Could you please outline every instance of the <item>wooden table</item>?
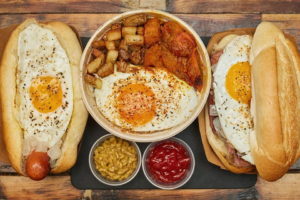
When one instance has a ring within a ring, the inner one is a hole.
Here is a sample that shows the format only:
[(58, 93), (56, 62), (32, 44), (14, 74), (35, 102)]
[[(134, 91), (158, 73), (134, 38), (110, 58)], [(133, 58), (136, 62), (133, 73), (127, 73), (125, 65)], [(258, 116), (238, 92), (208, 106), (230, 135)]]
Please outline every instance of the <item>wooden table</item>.
[[(57, 20), (65, 22), (73, 26), (78, 30), (81, 37), (88, 37), (104, 22), (119, 13), (133, 9), (144, 8), (152, 8), (164, 10), (174, 14), (181, 18), (189, 24), (197, 31), (200, 36), (209, 36), (216, 32), (238, 27), (254, 27), (262, 20), (272, 21), (288, 33), (294, 35), (299, 47), (300, 45), (300, 0), (250, 0), (246, 1), (232, 0), (160, 0), (103, 0), (99, 1), (89, 0), (44, 0), (41, 2), (37, 0), (16, 1), (6, 1), (2, 0), (0, 3), (0, 28), (13, 24), (18, 23), (29, 17), (34, 17), (42, 21)], [(89, 190), (81, 191), (73, 187), (70, 182), (70, 177), (68, 173), (47, 177), (42, 181), (36, 182), (16, 174), (9, 165), (0, 163), (0, 199), (90, 199), (190, 199), (300, 199), (300, 191), (299, 187), (300, 183), (300, 168), (297, 166), (281, 179), (272, 183), (259, 179), (254, 187), (246, 189), (198, 189), (167, 191), (159, 190)]]

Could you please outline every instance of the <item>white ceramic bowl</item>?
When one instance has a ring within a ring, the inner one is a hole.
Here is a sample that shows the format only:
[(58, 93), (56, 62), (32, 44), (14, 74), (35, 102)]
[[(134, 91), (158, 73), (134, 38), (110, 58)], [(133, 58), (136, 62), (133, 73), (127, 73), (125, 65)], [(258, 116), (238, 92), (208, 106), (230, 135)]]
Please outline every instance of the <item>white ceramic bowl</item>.
[(178, 188), (182, 186), (187, 183), (192, 176), (194, 171), (195, 165), (195, 159), (192, 151), (188, 144), (186, 143), (182, 140), (174, 137), (167, 140), (166, 141), (174, 141), (178, 143), (184, 147), (188, 153), (191, 160), (190, 167), (187, 172), (186, 176), (181, 180), (178, 182), (171, 184), (166, 184), (160, 183), (154, 179), (148, 171), (146, 164), (146, 160), (151, 150), (158, 144), (164, 141), (152, 143), (147, 147), (143, 155), (142, 162), (142, 168), (145, 176), (148, 180), (150, 183), (159, 188), (162, 189), (170, 190)]
[(121, 181), (112, 181), (105, 178), (99, 173), (95, 167), (95, 164), (93, 158), (93, 154), (96, 148), (105, 140), (109, 138), (115, 136), (111, 134), (107, 134), (101, 137), (95, 142), (90, 150), (89, 155), (89, 166), (92, 173), (96, 179), (97, 179), (104, 184), (112, 186), (118, 186), (123, 185), (129, 182), (134, 179), (135, 175), (136, 176), (140, 169), (141, 165), (141, 152), (137, 144), (133, 142), (127, 141), (130, 143), (135, 147), (137, 153), (138, 159), (137, 165), (135, 170), (128, 178)]
[[(154, 10), (146, 9), (138, 10), (126, 12), (119, 15), (111, 19), (98, 28), (98, 29), (92, 36), (86, 46), (82, 55), (80, 65), (80, 82), (81, 88), (83, 95), (83, 99), (88, 111), (98, 124), (111, 133), (121, 138), (132, 141), (139, 142), (152, 142), (161, 140), (169, 138), (179, 133), (187, 127), (197, 118), (204, 106), (206, 102), (209, 92), (211, 84), (211, 73), (209, 57), (205, 46), (202, 41), (198, 35), (190, 26), (180, 19), (173, 15), (165, 12)], [(123, 18), (142, 13), (146, 14), (150, 16), (154, 16), (164, 20), (175, 21), (179, 24), (194, 37), (197, 44), (198, 51), (202, 61), (204, 62), (203, 77), (203, 87), (200, 95), (200, 99), (194, 111), (188, 119), (182, 123), (172, 128), (148, 134), (140, 134), (132, 132), (125, 131), (125, 130), (113, 124), (103, 116), (97, 108), (94, 96), (85, 82), (83, 78), (86, 71), (86, 66), (90, 59), (92, 48), (91, 46), (92, 42), (98, 39), (110, 28), (112, 24), (120, 22)]]

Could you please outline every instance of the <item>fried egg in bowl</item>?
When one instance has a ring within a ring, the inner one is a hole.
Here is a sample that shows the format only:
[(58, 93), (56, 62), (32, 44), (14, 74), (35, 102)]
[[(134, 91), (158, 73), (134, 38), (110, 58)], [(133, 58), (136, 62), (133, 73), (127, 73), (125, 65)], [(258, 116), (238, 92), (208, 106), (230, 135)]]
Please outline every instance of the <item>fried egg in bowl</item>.
[[(196, 119), (204, 106), (209, 92), (211, 82), (210, 63), (206, 49), (203, 43), (195, 31), (184, 22), (173, 15), (164, 12), (151, 10), (138, 10), (124, 13), (119, 15), (107, 22), (98, 29), (90, 39), (83, 53), (80, 64), (81, 74), (81, 85), (85, 104), (88, 110), (97, 123), (109, 132), (124, 139), (139, 142), (150, 142), (165, 139), (173, 136), (182, 131)], [(195, 41), (197, 51), (202, 64), (200, 70), (202, 74), (202, 85), (201, 89), (197, 89), (178, 77), (173, 73), (163, 68), (157, 67), (137, 67), (133, 72), (118, 72), (115, 67), (114, 73), (102, 78), (102, 87), (99, 89), (91, 87), (84, 79), (87, 70), (86, 66), (91, 61), (92, 43), (102, 37), (112, 25), (117, 23), (130, 16), (138, 14), (146, 14), (148, 18), (156, 17), (164, 21), (174, 21), (179, 24), (182, 28), (192, 36)]]

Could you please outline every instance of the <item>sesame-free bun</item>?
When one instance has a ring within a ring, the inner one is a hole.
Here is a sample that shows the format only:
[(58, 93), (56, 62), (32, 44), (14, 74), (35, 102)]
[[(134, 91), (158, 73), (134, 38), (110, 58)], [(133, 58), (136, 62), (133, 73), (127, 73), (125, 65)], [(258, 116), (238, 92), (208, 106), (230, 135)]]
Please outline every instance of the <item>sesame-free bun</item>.
[(297, 160), (299, 147), (300, 137), (300, 69), (299, 54), (295, 44), (288, 38), (283, 33), (280, 29), (273, 24), (268, 22), (262, 22), (257, 28), (253, 38), (250, 61), (252, 66), (252, 105), (254, 124), (254, 133), (250, 135), (251, 152), (258, 172), (261, 177), (269, 181), (273, 181), (278, 179), (283, 176), (293, 163)]

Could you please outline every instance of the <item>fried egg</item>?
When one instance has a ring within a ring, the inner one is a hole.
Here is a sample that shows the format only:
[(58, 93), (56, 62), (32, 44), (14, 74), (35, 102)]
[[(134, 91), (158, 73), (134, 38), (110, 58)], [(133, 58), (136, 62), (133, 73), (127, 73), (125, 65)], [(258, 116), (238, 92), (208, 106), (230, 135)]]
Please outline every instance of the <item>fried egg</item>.
[(223, 131), (226, 137), (229, 141), (242, 156), (242, 158), (253, 164), (253, 161), (250, 152), (249, 135), (253, 128), (252, 120), (250, 112), (251, 90), (251, 68), (249, 62), (249, 54), (251, 46), (252, 37), (248, 35), (241, 35), (243, 36), (238, 36), (231, 40), (224, 49), (222, 54), (216, 66), (214, 74), (213, 88), (215, 96), (215, 103), (222, 128)]
[(102, 79), (102, 88), (93, 90), (95, 97), (97, 106), (103, 115), (114, 124), (124, 129), (139, 132), (153, 132), (170, 128), (175, 126), (183, 122), (190, 117), (196, 107), (199, 100), (199, 93), (185, 82), (179, 79), (171, 73), (161, 68), (152, 68), (150, 69), (141, 67), (135, 73), (124, 73), (116, 72)]
[(66, 131), (72, 115), (73, 105), (72, 81), (70, 63), (67, 55), (54, 34), (51, 30), (40, 26), (36, 24), (31, 24), (24, 29), (19, 35), (18, 42), (18, 53), (17, 82), (17, 93), (16, 101), (18, 106), (19, 122), (24, 132), (24, 149), (23, 154), (27, 155), (33, 150), (46, 152), (48, 151), (52, 159), (59, 158), (59, 153), (52, 157), (53, 148), (57, 149), (61, 143), (61, 139)]

